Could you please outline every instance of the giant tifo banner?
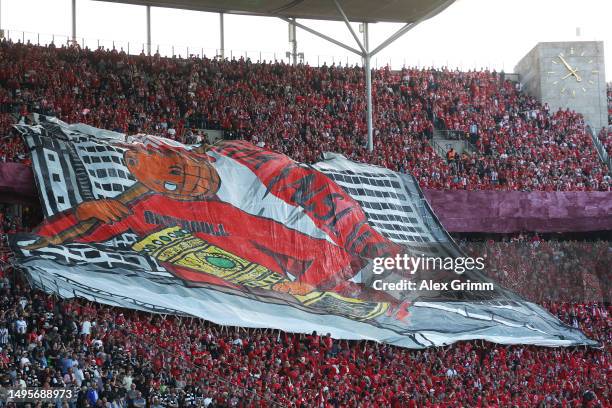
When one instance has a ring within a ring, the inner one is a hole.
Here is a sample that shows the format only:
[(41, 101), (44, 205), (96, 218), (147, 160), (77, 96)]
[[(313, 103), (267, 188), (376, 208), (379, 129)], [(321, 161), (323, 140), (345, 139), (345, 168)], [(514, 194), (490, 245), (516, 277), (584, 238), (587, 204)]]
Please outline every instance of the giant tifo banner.
[[(36, 232), (11, 237), (17, 265), (25, 270), (33, 286), (66, 298), (82, 297), (102, 303), (152, 312), (196, 316), (224, 325), (273, 328), (294, 332), (328, 333), (337, 338), (374, 340), (416, 349), (470, 339), (485, 339), (500, 343), (522, 343), (555, 346), (593, 343), (577, 330), (563, 324), (539, 306), (527, 302), (488, 281), (478, 270), (461, 273), (426, 267), (407, 275), (399, 266), (376, 273), (377, 260), (394, 260), (407, 255), (424, 259), (429, 256), (454, 262), (464, 256), (438, 222), (413, 177), (381, 168), (352, 162), (339, 155), (330, 154), (314, 166), (297, 163), (285, 156), (239, 141), (226, 141), (213, 146), (188, 146), (152, 136), (129, 137), (83, 125), (69, 125), (50, 119), (34, 126), (17, 125), (31, 151), (35, 178), (46, 217)], [(410, 290), (381, 287), (386, 283), (430, 282)], [(471, 290), (474, 283), (491, 285)], [(455, 289), (444, 288), (451, 282)]]

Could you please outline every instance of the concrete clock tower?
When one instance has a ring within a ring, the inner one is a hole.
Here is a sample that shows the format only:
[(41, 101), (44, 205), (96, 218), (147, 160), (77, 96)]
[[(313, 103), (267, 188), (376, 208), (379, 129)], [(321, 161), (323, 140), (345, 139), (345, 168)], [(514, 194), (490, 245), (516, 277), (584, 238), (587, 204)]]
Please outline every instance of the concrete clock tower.
[(515, 72), (519, 74), (519, 79), (525, 92), (535, 97), (542, 103), (548, 103), (552, 111), (569, 108), (583, 114), (586, 122), (597, 133), (602, 126), (607, 126), (607, 104), (603, 42), (588, 41), (582, 42), (547, 42), (539, 43), (515, 66)]

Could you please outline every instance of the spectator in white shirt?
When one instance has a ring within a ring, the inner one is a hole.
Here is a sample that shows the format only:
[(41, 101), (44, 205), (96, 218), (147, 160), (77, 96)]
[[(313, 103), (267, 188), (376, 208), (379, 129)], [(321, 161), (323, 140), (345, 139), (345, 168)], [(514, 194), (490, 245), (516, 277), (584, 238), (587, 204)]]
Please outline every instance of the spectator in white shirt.
[(91, 331), (91, 329), (92, 323), (88, 320), (90, 319), (87, 319), (82, 322), (81, 330), (80, 334), (83, 335), (90, 335)]
[(27, 329), (27, 323), (23, 317), (24, 316), (20, 316), (15, 322), (16, 339), (19, 344), (25, 344), (25, 341)]
[(9, 333), (5, 323), (1, 323), (0, 326), (0, 349), (4, 348), (9, 341)]
[(22, 369), (27, 366), (31, 365), (31, 363), (28, 357), (28, 352), (26, 351), (24, 351), (22, 356), (20, 360), (20, 366)]
[(19, 319), (16, 320), (15, 325), (16, 332), (19, 334), (24, 334), (25, 336), (27, 329), (27, 323), (24, 319), (24, 318), (20, 316)]

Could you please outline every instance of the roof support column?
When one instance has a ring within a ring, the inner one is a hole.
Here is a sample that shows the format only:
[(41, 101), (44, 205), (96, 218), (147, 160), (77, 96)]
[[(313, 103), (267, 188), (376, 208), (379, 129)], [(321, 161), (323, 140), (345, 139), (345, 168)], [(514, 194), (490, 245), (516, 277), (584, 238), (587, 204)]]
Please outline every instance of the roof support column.
[[(367, 145), (369, 151), (373, 151), (373, 129), (372, 98), (371, 57), (372, 57), (422, 22), (440, 12), (444, 8), (438, 7), (416, 21), (406, 24), (370, 52), (369, 41), (368, 23), (363, 23), (363, 45), (351, 26), (349, 20), (340, 3), (340, 0), (329, 0), (334, 3), (339, 13), (347, 26), (349, 31), (359, 46), (360, 50), (354, 48), (302, 24), (292, 19), (280, 16), (278, 18), (289, 23), (340, 47), (346, 50), (362, 57), (365, 71), (366, 99), (367, 108), (366, 115), (368, 139)], [(443, 5), (446, 7), (447, 3)]]
[(220, 45), (219, 54), (222, 59), (226, 58), (225, 57), (224, 32), (224, 13), (219, 13), (220, 21)]
[(71, 31), (72, 43), (75, 44), (77, 43), (76, 38), (77, 37), (76, 30), (76, 0), (72, 0), (71, 5)]
[(147, 5), (146, 8), (146, 25), (147, 45), (147, 55), (151, 56), (151, 6)]
[(295, 18), (290, 18), (291, 22), (289, 24), (289, 41), (291, 44), (291, 51), (292, 65), (296, 66), (297, 64), (297, 42), (296, 31)]
[(366, 21), (363, 25), (363, 40), (364, 56), (363, 54), (364, 62), (366, 89), (366, 100), (367, 108), (366, 113), (368, 144), (367, 144), (369, 152), (373, 152), (373, 125), (372, 102), (372, 92), (371, 69), (370, 63), (371, 59), (371, 56), (369, 52), (369, 31), (368, 24)]

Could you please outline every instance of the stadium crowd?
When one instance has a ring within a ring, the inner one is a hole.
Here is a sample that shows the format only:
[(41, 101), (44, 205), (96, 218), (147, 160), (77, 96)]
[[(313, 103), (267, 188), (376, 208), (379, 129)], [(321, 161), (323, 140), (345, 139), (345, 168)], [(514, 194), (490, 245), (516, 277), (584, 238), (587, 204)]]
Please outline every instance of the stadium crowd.
[[(7, 263), (7, 246), (0, 246), (3, 261), (0, 274), (0, 387), (17, 386), (74, 387), (78, 398), (70, 407), (220, 407), (230, 406), (405, 407), (558, 407), (607, 407), (610, 400), (610, 346), (612, 338), (609, 295), (610, 249), (607, 241), (542, 240), (538, 235), (520, 235), (505, 240), (478, 242), (462, 240), (460, 244), (471, 256), (484, 256), (489, 275), (510, 289), (542, 305), (566, 323), (583, 331), (602, 345), (602, 349), (567, 348), (551, 349), (528, 346), (505, 346), (476, 341), (417, 351), (369, 342), (339, 341), (326, 336), (289, 334), (275, 330), (251, 330), (218, 326), (203, 320), (151, 314), (106, 306), (79, 299), (62, 300), (30, 288), (21, 274)], [(17, 231), (22, 227), (13, 217), (4, 216), (3, 231)], [(589, 285), (596, 289), (594, 293), (585, 288)]]
[(473, 257), (481, 256), (485, 259), (487, 276), (514, 292), (533, 302), (541, 304), (548, 302), (569, 302), (592, 301), (610, 304), (610, 283), (612, 279), (612, 250), (608, 241), (545, 240), (536, 235), (524, 235), (520, 234), (507, 240), (461, 241), (460, 244), (465, 251)]
[[(509, 288), (542, 305), (565, 322), (579, 328), (602, 345), (601, 349), (569, 348), (550, 349), (528, 346), (505, 346), (476, 341), (417, 351), (369, 342), (339, 341), (322, 334), (290, 334), (274, 330), (227, 328), (198, 319), (142, 313), (76, 299), (62, 300), (31, 288), (19, 271), (10, 267), (8, 249), (0, 244), (0, 386), (75, 387), (77, 400), (60, 408), (147, 408), (292, 406), (297, 407), (610, 407), (611, 389), (609, 274), (610, 255), (609, 243), (541, 240), (533, 237), (509, 242), (463, 243), (468, 253), (485, 254), (492, 277)], [(127, 55), (122, 52), (34, 46), (1, 41), (0, 46), (0, 160), (28, 163), (28, 155), (10, 126), (35, 112), (131, 134), (140, 132), (161, 135), (185, 142), (201, 142), (201, 129), (222, 129), (230, 137), (243, 138), (306, 162), (317, 161), (322, 151), (339, 151), (353, 159), (413, 173), (424, 187), (452, 189), (569, 190), (610, 190), (610, 178), (605, 173), (580, 116), (570, 111), (551, 112), (498, 73), (485, 71), (467, 72), (428, 69), (376, 70), (373, 77), (376, 132), (374, 154), (365, 149), (363, 73), (360, 68), (289, 66), (282, 63), (255, 64), (244, 60), (175, 59)], [(455, 131), (475, 146), (472, 153), (443, 158), (434, 153), (429, 141), (440, 131)], [(22, 230), (21, 218), (0, 209), (2, 234)]]
[[(506, 80), (503, 73), (484, 71), (461, 72), (444, 69), (404, 69), (397, 72), (385, 68), (374, 71), (373, 86), (375, 133), (375, 150), (371, 154), (366, 148), (364, 77), (362, 69), (356, 67), (324, 66), (319, 68), (271, 63), (254, 64), (247, 60), (183, 59), (125, 55), (115, 50), (82, 50), (77, 47), (44, 47), (4, 41), (0, 45), (0, 134), (5, 136), (0, 146), (0, 156), (6, 161), (28, 161), (19, 141), (8, 136), (11, 123), (26, 119), (31, 112), (52, 115), (70, 123), (83, 122), (97, 127), (131, 133), (141, 132), (161, 135), (188, 142), (202, 137), (196, 129), (223, 129), (228, 136), (242, 138), (288, 155), (298, 161), (313, 162), (325, 151), (339, 151), (350, 158), (413, 173), (424, 187), (446, 189), (569, 190), (610, 190), (610, 179), (601, 163), (580, 115), (569, 111), (552, 112), (521, 92), (518, 85)], [(450, 157), (448, 161), (434, 152), (429, 141), (439, 130), (460, 131), (475, 147), (471, 153)]]
[(597, 303), (551, 303), (549, 310), (568, 323), (580, 328), (603, 344), (603, 349), (567, 348), (551, 349), (528, 346), (505, 346), (476, 341), (417, 351), (369, 342), (337, 341), (324, 334), (290, 334), (273, 330), (228, 328), (215, 325), (202, 320), (150, 314), (115, 308), (76, 299), (62, 300), (29, 288), (12, 272), (0, 279), (0, 386), (74, 387), (77, 400), (64, 407), (139, 407), (257, 407), (261, 406), (334, 407), (607, 407), (610, 400), (610, 308)]

